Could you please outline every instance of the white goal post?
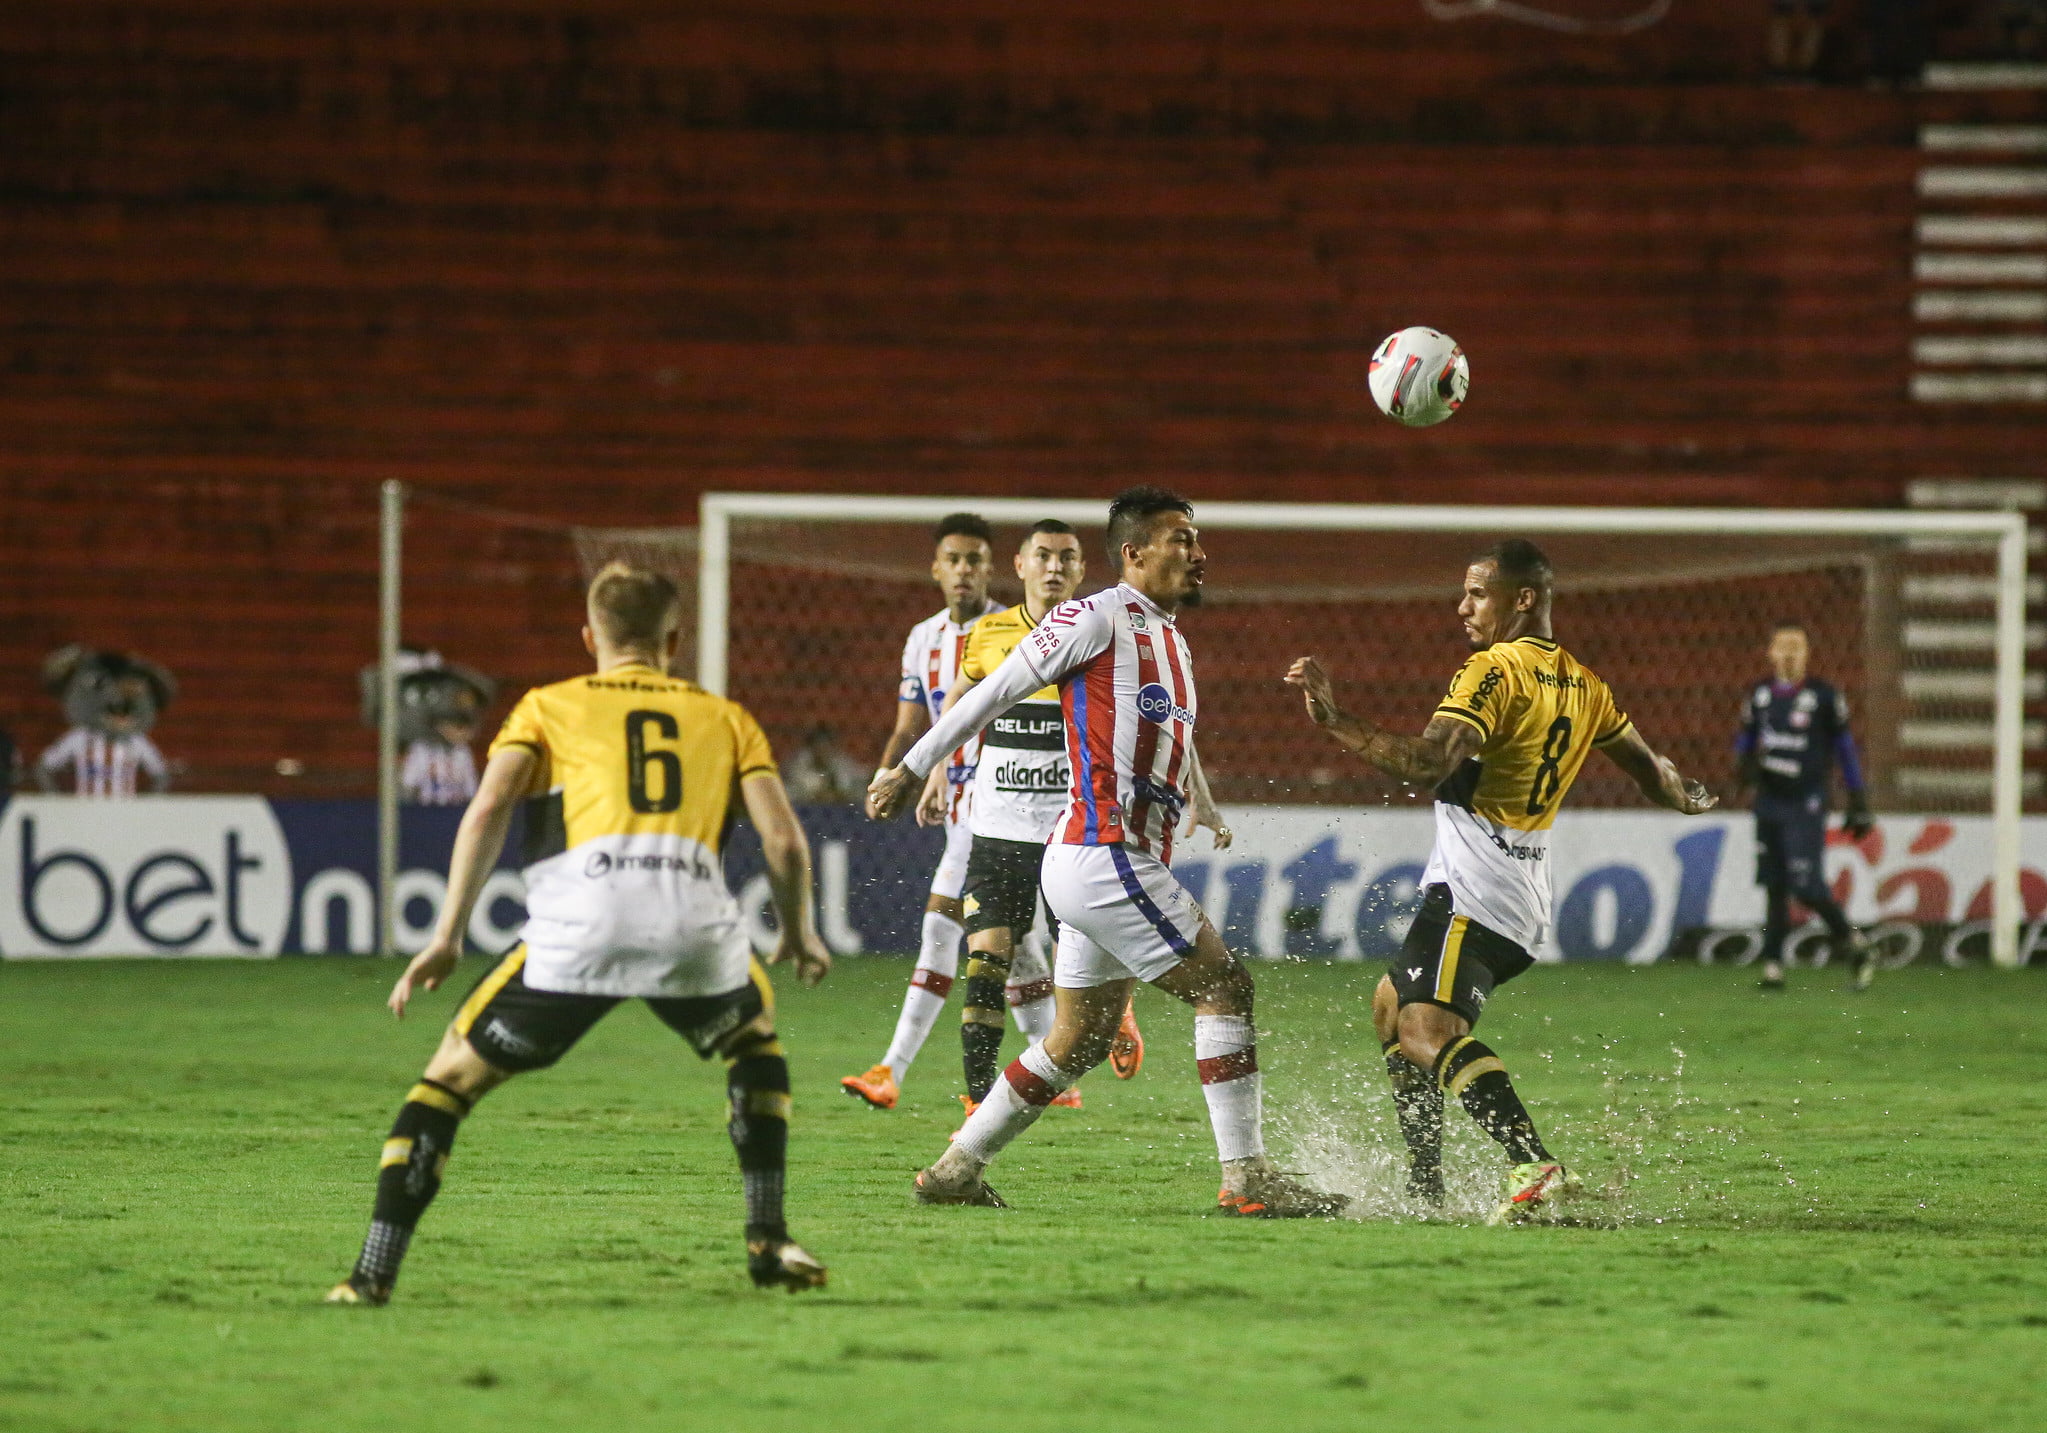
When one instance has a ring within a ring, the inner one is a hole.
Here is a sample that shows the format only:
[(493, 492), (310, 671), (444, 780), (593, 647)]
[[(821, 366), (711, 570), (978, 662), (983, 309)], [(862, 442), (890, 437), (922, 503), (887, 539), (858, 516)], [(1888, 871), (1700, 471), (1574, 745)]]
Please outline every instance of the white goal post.
[[(1993, 962), (2017, 966), (2022, 908), (2019, 882), (2024, 739), (2027, 532), (2023, 516), (2009, 511), (1956, 512), (1764, 509), (1630, 508), (1198, 502), (1197, 518), (1204, 530), (1324, 533), (1548, 534), (1774, 540), (1882, 539), (1981, 545), (1995, 550), (1995, 575), (1983, 595), (1994, 603), (1991, 747), (1990, 798), (1993, 834), (1991, 901)], [(997, 522), (1024, 523), (1053, 517), (1081, 527), (1100, 526), (1106, 506), (1102, 500), (710, 492), (701, 498), (697, 546), (697, 667), (699, 684), (721, 695), (728, 690), (734, 523), (755, 521), (796, 526), (929, 523), (963, 509)]]

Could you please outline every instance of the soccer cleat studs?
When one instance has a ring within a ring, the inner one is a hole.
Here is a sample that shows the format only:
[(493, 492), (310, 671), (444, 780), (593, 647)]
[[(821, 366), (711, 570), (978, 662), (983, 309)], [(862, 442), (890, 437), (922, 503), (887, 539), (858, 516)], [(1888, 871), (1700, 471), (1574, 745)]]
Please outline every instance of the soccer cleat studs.
[(1117, 1032), (1110, 1046), (1109, 1063), (1117, 1079), (1126, 1080), (1133, 1078), (1140, 1070), (1144, 1060), (1145, 1046), (1131, 1007), (1126, 1006)]
[(1002, 1209), (1009, 1207), (1001, 1197), (977, 1175), (968, 1180), (948, 1182), (940, 1179), (931, 1168), (917, 1172), (914, 1181), (914, 1194), (919, 1203), (934, 1205), (958, 1205)]

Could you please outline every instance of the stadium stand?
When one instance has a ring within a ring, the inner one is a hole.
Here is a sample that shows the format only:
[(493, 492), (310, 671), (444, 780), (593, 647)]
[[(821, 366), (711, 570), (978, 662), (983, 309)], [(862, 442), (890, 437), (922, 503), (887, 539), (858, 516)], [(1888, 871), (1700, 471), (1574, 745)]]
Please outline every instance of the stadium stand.
[[(1998, 475), (2047, 438), (2047, 403), (1912, 401), (1926, 338), (1979, 331), (1914, 318), (1925, 128), (2037, 124), (2040, 91), (2002, 86), (1890, 91), (1767, 88), (1754, 15), (1695, 6), (1624, 40), (1576, 40), (1487, 24), (1419, 25), (1407, 9), (1282, 0), (1260, 7), (1138, 0), (1112, 17), (1069, 3), (1022, 22), (1004, 5), (802, 0), (710, 13), (610, 0), (551, 17), (522, 6), (407, 0), (352, 6), (158, 0), (24, 10), (0, 39), (10, 117), (39, 140), (0, 154), (8, 205), (0, 233), (0, 457), (11, 494), (2, 590), (23, 619), (0, 633), (1, 715), (31, 749), (53, 734), (31, 683), (41, 653), (76, 637), (151, 651), (184, 681), (162, 741), (192, 764), (184, 788), (358, 793), (371, 776), (352, 678), (373, 641), (375, 483), (391, 477), (561, 523), (687, 523), (703, 489), (1093, 493), (1152, 478), (1209, 498), (1892, 505), (1925, 475)], [(412, 532), (409, 640), (491, 655), (509, 695), (578, 661), (558, 627), (579, 572), (560, 532), (420, 516)], [(815, 713), (870, 705), (923, 593), (876, 597), (821, 578), (783, 600), (861, 614), (744, 654), (735, 679), (786, 743)], [(1629, 664), (1624, 641), (1658, 619), (1615, 612), (1611, 654), (1587, 648), (1685, 761), (1714, 770), (1753, 637), (1728, 625), (1687, 636), (1687, 663)], [(1445, 433), (1395, 431), (1364, 400), (1360, 369), (1374, 338), (1418, 317), (1457, 333), (1474, 353), (1474, 401)], [(1232, 796), (1305, 792), (1268, 720), (1262, 668), (1221, 663), (1217, 755)], [(1444, 665), (1385, 652), (1387, 714), (1433, 699)], [(1988, 213), (2038, 201), (1987, 196)]]

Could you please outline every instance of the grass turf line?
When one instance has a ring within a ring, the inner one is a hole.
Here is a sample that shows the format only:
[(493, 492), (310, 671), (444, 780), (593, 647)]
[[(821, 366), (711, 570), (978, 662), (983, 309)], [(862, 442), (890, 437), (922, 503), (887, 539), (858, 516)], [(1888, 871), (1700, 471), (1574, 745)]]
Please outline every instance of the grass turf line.
[[(1252, 1223), (1206, 1218), (1217, 1180), (1182, 1009), (1142, 992), (1150, 1058), (1137, 1082), (1090, 1077), (1084, 1112), (1054, 1111), (997, 1166), (1012, 1212), (917, 1209), (906, 1184), (957, 1121), (957, 1036), (942, 1022), (893, 1114), (870, 1112), (834, 1089), (886, 1043), (907, 965), (849, 960), (817, 991), (781, 990), (797, 1093), (790, 1203), (795, 1232), (833, 1266), (824, 1295), (757, 1294), (745, 1284), (720, 1077), (640, 1009), (622, 1007), (554, 1071), (515, 1080), (469, 1120), (390, 1309), (352, 1312), (315, 1303), (353, 1258), (385, 1129), (459, 991), (429, 997), (401, 1027), (379, 1005), (396, 965), (338, 960), (0, 964), (4, 1242), (0, 1242), (0, 1430), (521, 1430), (704, 1428), (1306, 1430), (1541, 1421), (1585, 1430), (1956, 1430), (2047, 1425), (2047, 1269), (2038, 1191), (2047, 1061), (2037, 975), (1915, 969), (1853, 998), (1825, 974), (1800, 974), (1786, 997), (1758, 996), (1747, 973), (1680, 968), (1540, 968), (1501, 994), (1484, 1025), (1564, 1158), (1621, 1187), (1614, 1228), (1492, 1230), (1461, 1222)], [(1268, 1099), (1279, 1154), (1367, 1165), (1394, 1137), (1367, 1017), (1370, 966), (1258, 965)], [(1457, 1167), (1498, 1166), (1460, 1130)]]

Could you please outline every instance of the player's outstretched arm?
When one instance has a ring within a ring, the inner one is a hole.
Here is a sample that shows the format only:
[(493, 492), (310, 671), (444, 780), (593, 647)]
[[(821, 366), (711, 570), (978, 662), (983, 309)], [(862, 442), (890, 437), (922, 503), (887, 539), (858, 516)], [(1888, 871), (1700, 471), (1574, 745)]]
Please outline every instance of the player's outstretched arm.
[(938, 722), (916, 744), (897, 766), (877, 773), (868, 789), (867, 814), (875, 820), (890, 820), (914, 794), (921, 790), (928, 774), (954, 750), (979, 733), (993, 719), (1032, 692), (1057, 680), (1057, 673), (1047, 674), (1031, 665), (1024, 646), (1019, 646), (991, 673), (954, 703), (950, 698)]
[(739, 787), (747, 812), (761, 839), (780, 935), (777, 949), (767, 960), (768, 965), (791, 960), (800, 981), (809, 987), (818, 983), (831, 969), (831, 954), (816, 931), (812, 898), (811, 854), (808, 842), (778, 775), (765, 771), (744, 779)]
[[(936, 827), (944, 824), (950, 792), (946, 765), (942, 763), (933, 766), (927, 774), (915, 808), (915, 818), (918, 825), (925, 827)], [(947, 693), (941, 708), (941, 720), (979, 683), (976, 679), (961, 674), (956, 679), (953, 689)]]
[(929, 717), (922, 701), (898, 700), (894, 726), (885, 743), (878, 769), (885, 770), (895, 765), (929, 726)]
[(1295, 661), (1283, 680), (1302, 692), (1309, 718), (1341, 744), (1378, 769), (1400, 780), (1432, 787), (1446, 778), (1465, 760), (1476, 754), (1482, 740), (1478, 729), (1466, 722), (1443, 716), (1433, 717), (1418, 737), (1402, 736), (1344, 711), (1336, 701), (1330, 677), (1315, 657), (1303, 657)]
[(437, 989), (457, 963), (473, 908), (501, 852), (515, 811), (531, 785), (539, 760), (537, 753), (525, 746), (506, 747), (491, 757), (459, 825), (451, 858), (447, 891), (433, 935), (396, 982), (387, 1003), (401, 1020), (415, 988)]
[(1686, 815), (1702, 814), (1718, 805), (1718, 799), (1700, 783), (1683, 777), (1670, 759), (1655, 752), (1637, 730), (1631, 726), (1620, 738), (1600, 748), (1633, 781), (1647, 800)]

